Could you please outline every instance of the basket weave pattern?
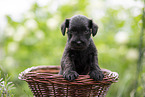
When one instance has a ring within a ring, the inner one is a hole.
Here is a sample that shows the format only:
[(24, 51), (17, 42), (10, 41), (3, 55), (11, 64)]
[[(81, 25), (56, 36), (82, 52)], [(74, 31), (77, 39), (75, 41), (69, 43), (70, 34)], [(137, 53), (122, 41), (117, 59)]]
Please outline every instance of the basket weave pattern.
[(19, 75), (19, 79), (24, 80), (29, 84), (29, 86), (35, 97), (105, 97), (108, 90), (110, 86), (113, 82), (117, 82), (118, 78), (118, 74), (116, 72), (112, 72), (108, 70), (104, 69), (102, 69), (103, 72), (105, 76), (103, 79), (103, 81), (92, 81), (94, 80), (89, 78), (91, 77), (88, 75), (79, 75), (79, 76), (76, 80), (72, 82), (66, 80), (61, 76), (63, 75), (58, 75), (58, 74), (60, 67), (56, 66), (37, 66), (39, 67), (34, 67), (27, 69), (24, 71)]

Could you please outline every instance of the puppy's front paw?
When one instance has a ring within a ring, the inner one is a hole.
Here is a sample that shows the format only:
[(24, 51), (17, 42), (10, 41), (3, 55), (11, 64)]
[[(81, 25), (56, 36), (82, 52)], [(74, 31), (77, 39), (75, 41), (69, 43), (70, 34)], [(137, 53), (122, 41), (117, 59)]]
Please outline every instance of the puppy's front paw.
[(74, 81), (79, 75), (76, 71), (72, 71), (68, 72), (65, 72), (63, 75), (64, 78), (70, 81)]
[(91, 78), (95, 80), (95, 81), (99, 81), (103, 80), (104, 74), (103, 75), (102, 71), (92, 70), (94, 71), (92, 71), (89, 73), (90, 77)]

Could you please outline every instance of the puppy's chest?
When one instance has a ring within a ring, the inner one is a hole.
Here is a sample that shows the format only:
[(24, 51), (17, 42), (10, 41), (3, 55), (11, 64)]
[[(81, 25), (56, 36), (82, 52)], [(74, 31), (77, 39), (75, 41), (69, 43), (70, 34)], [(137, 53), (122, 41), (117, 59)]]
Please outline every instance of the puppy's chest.
[(90, 64), (89, 55), (83, 54), (79, 54), (79, 53), (75, 55), (74, 54), (74, 59), (73, 59), (76, 70), (79, 74), (87, 74), (88, 73)]
[(76, 55), (74, 59), (74, 63), (80, 66), (84, 64), (84, 65), (88, 63), (87, 60), (88, 62), (88, 57), (90, 56), (80, 55)]

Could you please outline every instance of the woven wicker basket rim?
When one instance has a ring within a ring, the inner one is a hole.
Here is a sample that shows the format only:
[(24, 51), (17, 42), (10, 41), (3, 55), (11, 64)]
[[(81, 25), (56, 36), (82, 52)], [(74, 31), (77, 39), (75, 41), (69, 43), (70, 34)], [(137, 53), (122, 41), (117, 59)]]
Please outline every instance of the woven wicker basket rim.
[(28, 81), (26, 82), (32, 81), (44, 83), (48, 83), (49, 81), (49, 83), (58, 84), (76, 85), (86, 85), (90, 84), (88, 85), (101, 84), (110, 84), (118, 81), (119, 77), (118, 73), (110, 71), (110, 70), (105, 69), (101, 69), (105, 76), (103, 80), (101, 81), (94, 81), (92, 78), (91, 80), (89, 75), (79, 75), (79, 76), (75, 81), (71, 82), (64, 79), (62, 75), (55, 74), (59, 72), (60, 67), (58, 66), (38, 66), (36, 67), (32, 67), (25, 70), (19, 74), (19, 79), (21, 80)]

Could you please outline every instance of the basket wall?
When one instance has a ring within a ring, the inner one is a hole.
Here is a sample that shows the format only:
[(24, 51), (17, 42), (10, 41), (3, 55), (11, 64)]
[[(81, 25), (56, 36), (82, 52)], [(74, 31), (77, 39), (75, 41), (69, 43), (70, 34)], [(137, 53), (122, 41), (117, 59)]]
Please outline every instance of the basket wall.
[(105, 97), (110, 86), (113, 82), (117, 82), (117, 80), (118, 78), (111, 77), (110, 73), (111, 71), (106, 70), (102, 70), (105, 76), (103, 80), (104, 81), (92, 81), (94, 80), (89, 78), (91, 77), (88, 75), (80, 75), (79, 78), (72, 82), (70, 82), (66, 80), (61, 76), (63, 75), (58, 75), (59, 69), (61, 67), (53, 66), (49, 66), (51, 67), (45, 66), (40, 66), (38, 67), (32, 68), (25, 71), (21, 73), (19, 78), (22, 80), (24, 80), (28, 83), (30, 88), (33, 93), (34, 96), (37, 97)]

